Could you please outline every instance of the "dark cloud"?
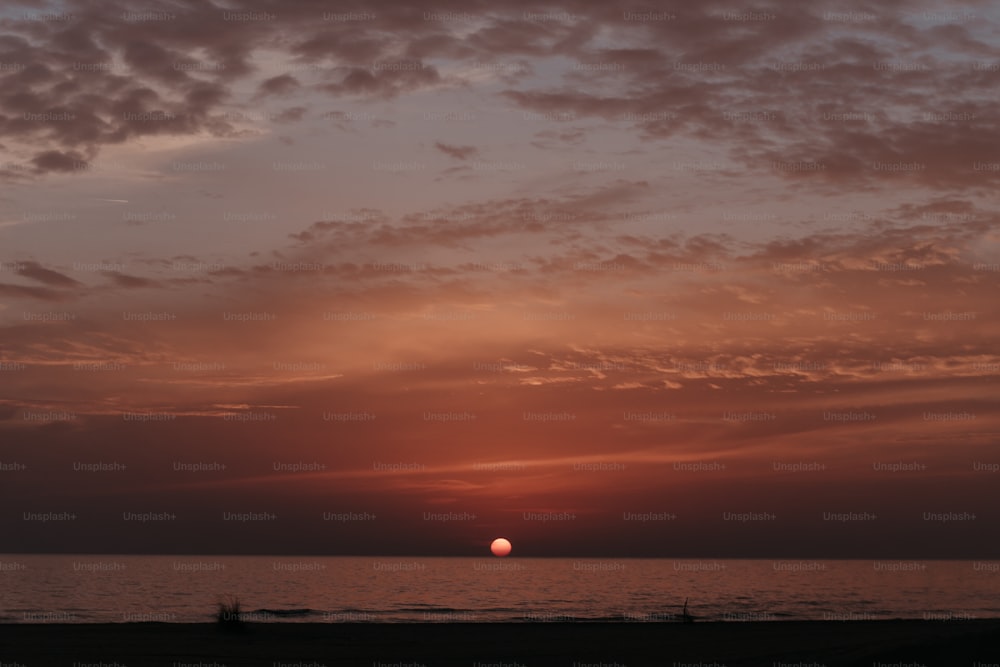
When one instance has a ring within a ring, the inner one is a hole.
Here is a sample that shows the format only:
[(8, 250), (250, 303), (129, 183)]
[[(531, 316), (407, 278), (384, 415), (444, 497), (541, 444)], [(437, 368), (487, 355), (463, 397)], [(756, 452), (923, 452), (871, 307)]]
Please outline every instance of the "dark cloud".
[(386, 99), (394, 98), (402, 94), (429, 87), (442, 82), (441, 78), (436, 67), (424, 63), (418, 60), (376, 62), (371, 68), (348, 68), (339, 81), (322, 85), (321, 89), (333, 95), (347, 95)]
[(72, 287), (79, 286), (81, 283), (65, 275), (43, 267), (38, 262), (23, 262), (17, 273), (22, 276), (55, 287)]
[(292, 123), (301, 121), (304, 117), (308, 110), (306, 107), (296, 106), (298, 107), (291, 107), (283, 110), (274, 116), (274, 121), (280, 123)]
[[(433, 59), (492, 72), (509, 86), (502, 98), (524, 109), (613, 122), (645, 138), (662, 139), (684, 135), (715, 144), (752, 169), (782, 161), (823, 160), (823, 173), (779, 171), (775, 176), (809, 179), (815, 185), (852, 182), (868, 189), (894, 186), (895, 181), (866, 167), (878, 161), (910, 159), (929, 163), (927, 169), (909, 180), (924, 186), (968, 189), (970, 166), (996, 152), (997, 123), (981, 100), (995, 82), (995, 73), (970, 66), (994, 59), (992, 47), (963, 24), (915, 26), (901, 8), (838, 7), (836, 11), (870, 11), (878, 20), (844, 23), (824, 17), (825, 7), (777, 3), (758, 11), (769, 14), (768, 20), (744, 23), (725, 18), (732, 10), (721, 4), (646, 6), (618, 1), (600, 7), (564, 0), (539, 11), (531, 2), (516, 2), (500, 12), (485, 4), (381, 5), (373, 21), (318, 21), (315, 4), (298, 0), (276, 6), (268, 2), (242, 1), (231, 10), (275, 14), (275, 20), (227, 22), (217, 7), (190, 5), (173, 9), (171, 21), (128, 21), (118, 6), (96, 6), (77, 0), (64, 7), (76, 20), (60, 26), (56, 22), (6, 21), (0, 43), (0, 62), (25, 65), (0, 73), (0, 135), (33, 146), (37, 172), (71, 171), (75, 153), (92, 159), (102, 146), (158, 134), (234, 136), (235, 131), (219, 112), (222, 104), (246, 104), (235, 95), (234, 83), (256, 75), (252, 54), (264, 44), (312, 70), (302, 75), (286, 73), (252, 82), (256, 100), (285, 96), (309, 86), (336, 96), (386, 100), (441, 86), (476, 85), (458, 75), (444, 76)], [(883, 111), (892, 108), (917, 114), (980, 109), (976, 123), (928, 123)], [(520, 88), (539, 58), (560, 57), (571, 63), (562, 76)], [(872, 122), (824, 121), (821, 116), (867, 111), (877, 115)], [(578, 141), (578, 135), (565, 133), (537, 139), (538, 149)], [(646, 22), (623, 21), (623, 12), (654, 11), (671, 18)], [(974, 172), (970, 181), (989, 188), (1000, 171)], [(426, 20), (426, 14), (463, 12), (471, 21)], [(773, 120), (738, 120), (755, 112), (774, 112)], [(289, 123), (305, 116), (287, 110), (276, 120)], [(140, 3), (129, 12), (156, 11), (157, 5)], [(609, 48), (602, 34), (612, 34), (619, 45)], [(583, 92), (599, 80), (602, 92)]]
[(298, 89), (301, 85), (299, 81), (293, 76), (288, 74), (284, 74), (267, 79), (260, 83), (258, 87), (257, 97), (278, 96), (284, 96)]
[(103, 274), (112, 280), (115, 285), (119, 287), (130, 288), (146, 288), (159, 286), (156, 281), (145, 278), (112, 271), (104, 271)]
[(82, 168), (86, 168), (87, 162), (85, 156), (77, 152), (73, 151), (62, 152), (58, 151), (46, 151), (36, 155), (31, 161), (38, 172), (73, 172)]
[(479, 151), (475, 146), (460, 146), (452, 145), (441, 142), (435, 142), (434, 147), (450, 157), (460, 160), (466, 160), (477, 155)]

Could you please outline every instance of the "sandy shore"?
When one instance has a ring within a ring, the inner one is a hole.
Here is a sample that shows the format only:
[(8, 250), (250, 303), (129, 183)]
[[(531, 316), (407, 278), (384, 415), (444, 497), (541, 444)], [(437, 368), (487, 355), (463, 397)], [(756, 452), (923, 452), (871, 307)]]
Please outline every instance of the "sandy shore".
[(442, 665), (543, 667), (600, 665), (678, 667), (817, 665), (878, 667), (883, 665), (967, 667), (1000, 663), (1000, 619), (944, 622), (920, 621), (839, 622), (754, 622), (675, 624), (578, 623), (496, 624), (254, 624), (241, 634), (220, 633), (214, 625), (153, 623), (76, 625), (64, 624), (0, 625), (0, 661), (5, 665), (81, 667), (106, 667), (210, 665), (288, 667), (348, 665), (407, 667)]

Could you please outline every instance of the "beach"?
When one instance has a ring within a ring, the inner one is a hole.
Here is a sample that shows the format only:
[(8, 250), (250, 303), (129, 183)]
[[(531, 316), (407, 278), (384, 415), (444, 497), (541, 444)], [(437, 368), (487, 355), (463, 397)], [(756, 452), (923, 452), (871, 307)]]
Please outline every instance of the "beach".
[(139, 665), (179, 667), (213, 665), (287, 667), (361, 665), (371, 667), (464, 666), (469, 667), (588, 666), (729, 667), (760, 665), (771, 667), (898, 666), (953, 667), (997, 664), (1000, 660), (1000, 619), (951, 621), (923, 621), (917, 620), (829, 622), (823, 621), (671, 623), (337, 623), (250, 623), (243, 632), (225, 633), (213, 624), (133, 623), (121, 624), (0, 624), (0, 655), (4, 665), (82, 667), (93, 665), (122, 667)]

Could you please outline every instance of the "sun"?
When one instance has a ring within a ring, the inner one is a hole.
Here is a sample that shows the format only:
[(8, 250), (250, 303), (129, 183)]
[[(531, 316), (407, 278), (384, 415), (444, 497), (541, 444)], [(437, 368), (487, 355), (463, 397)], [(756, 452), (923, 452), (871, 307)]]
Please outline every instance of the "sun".
[(511, 552), (512, 546), (510, 541), (505, 538), (500, 537), (493, 540), (490, 547), (492, 554), (498, 557), (505, 557)]

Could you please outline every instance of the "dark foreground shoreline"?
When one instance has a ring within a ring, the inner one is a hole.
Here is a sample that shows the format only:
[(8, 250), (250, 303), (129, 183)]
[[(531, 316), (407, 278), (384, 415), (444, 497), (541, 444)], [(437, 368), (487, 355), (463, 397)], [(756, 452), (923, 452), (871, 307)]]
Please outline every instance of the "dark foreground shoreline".
[(155, 666), (182, 667), (197, 665), (292, 667), (350, 665), (373, 667), (463, 666), (468, 667), (559, 667), (655, 665), (659, 667), (816, 666), (878, 666), (973, 667), (1000, 663), (1000, 619), (957, 621), (762, 622), (694, 623), (548, 623), (334, 624), (278, 623), (250, 624), (244, 633), (222, 633), (212, 624), (131, 623), (125, 624), (0, 624), (0, 662), (28, 667)]

